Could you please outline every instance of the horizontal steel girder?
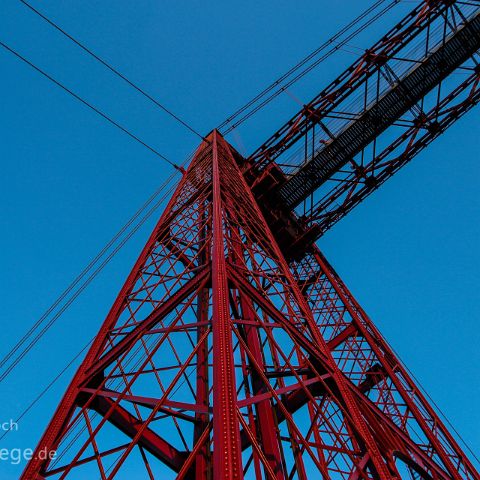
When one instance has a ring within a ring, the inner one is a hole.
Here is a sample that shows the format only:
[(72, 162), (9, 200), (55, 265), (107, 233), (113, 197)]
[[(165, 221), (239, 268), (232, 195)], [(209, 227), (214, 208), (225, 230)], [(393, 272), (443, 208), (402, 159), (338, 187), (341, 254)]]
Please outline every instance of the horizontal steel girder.
[(425, 59), (391, 87), (380, 99), (373, 104), (329, 143), (319, 150), (310, 161), (278, 188), (276, 195), (288, 209), (292, 209), (305, 199), (367, 145), (418, 102), (423, 97), (480, 48), (480, 11)]

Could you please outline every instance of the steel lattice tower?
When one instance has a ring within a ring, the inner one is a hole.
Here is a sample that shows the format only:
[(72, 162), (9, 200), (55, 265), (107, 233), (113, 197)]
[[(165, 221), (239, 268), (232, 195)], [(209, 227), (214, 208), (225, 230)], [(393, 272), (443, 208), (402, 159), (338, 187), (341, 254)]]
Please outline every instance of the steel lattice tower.
[[(375, 479), (480, 480), (477, 472), (394, 353), (317, 247), (314, 241), (480, 101), (480, 6), (477, 1), (428, 0), (415, 7), (406, 17), (246, 159), (241, 156), (216, 129), (200, 145), (65, 394), (23, 475), (22, 479), (71, 478), (166, 478), (212, 480), (251, 478), (286, 479)], [(285, 161), (285, 152), (302, 141), (301, 158)], [(37, 455), (43, 451), (58, 453), (54, 460)], [(461, 69), (457, 82), (449, 77)]]
[(55, 467), (44, 461), (31, 461), (22, 478), (98, 478), (113, 478), (134, 459), (144, 465), (144, 478), (169, 478), (160, 462), (170, 469), (172, 478), (220, 479), (249, 478), (401, 478), (398, 467), (400, 461), (414, 478), (459, 479), (480, 477), (366, 315), (317, 248), (300, 262), (287, 263), (238, 167), (232, 148), (216, 131), (201, 145), (126, 282), (90, 350), (72, 382), (38, 448), (62, 451), (73, 439), (74, 445)]

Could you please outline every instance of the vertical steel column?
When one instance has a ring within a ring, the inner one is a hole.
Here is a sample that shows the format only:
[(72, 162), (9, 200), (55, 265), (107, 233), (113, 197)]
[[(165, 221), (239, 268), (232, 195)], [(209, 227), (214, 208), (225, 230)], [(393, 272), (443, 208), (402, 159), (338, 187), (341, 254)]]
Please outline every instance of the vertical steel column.
[[(209, 386), (208, 357), (208, 339), (204, 338), (207, 327), (210, 296), (208, 288), (202, 288), (197, 297), (197, 320), (199, 324), (197, 328), (197, 340), (204, 339), (197, 353), (197, 371), (196, 392), (197, 404), (204, 406), (207, 411), (209, 404)], [(206, 480), (211, 478), (211, 450), (208, 437), (199, 450), (195, 458), (194, 473), (196, 480)], [(196, 413), (195, 417), (196, 421), (194, 428), (194, 446), (201, 439), (205, 429), (208, 428), (209, 421), (209, 417), (208, 413)], [(209, 249), (204, 250), (199, 259), (200, 264), (208, 264), (211, 259)], [(208, 236), (207, 228), (206, 224), (203, 229), (200, 249), (208, 241), (206, 237)], [(209, 216), (209, 212), (202, 213), (204, 219)]]
[[(257, 429), (260, 435), (262, 448), (272, 470), (275, 474), (275, 479), (282, 480), (286, 477), (284, 473), (282, 463), (281, 444), (278, 437), (279, 435), (278, 428), (270, 400), (256, 402), (257, 419), (258, 423)], [(250, 350), (257, 364), (265, 369), (261, 343), (259, 336), (258, 329), (251, 325), (245, 325), (245, 336)], [(240, 302), (243, 319), (253, 324), (255, 320), (255, 316), (252, 302), (240, 291)], [(251, 368), (252, 382), (252, 392), (256, 395), (268, 392), (255, 370), (255, 368)]]
[(213, 310), (212, 315), (213, 349), (213, 438), (214, 445), (213, 466), (213, 475), (216, 480), (230, 480), (243, 478), (239, 424), (237, 417), (236, 388), (230, 312), (224, 244), (224, 230), (222, 210), (221, 185), (217, 144), (217, 133), (214, 131), (212, 148), (213, 156), (213, 179), (212, 219), (213, 223), (212, 242), (212, 292)]
[[(280, 434), (270, 399), (266, 399), (255, 404), (256, 414), (256, 420), (255, 430), (258, 434), (259, 447), (263, 451), (276, 480), (284, 480), (287, 476), (284, 470), (282, 460), (282, 446), (279, 436)], [(265, 370), (265, 361), (258, 327), (253, 326), (256, 320), (253, 302), (243, 292), (239, 291), (238, 298), (242, 319), (248, 323), (240, 328), (251, 353), (255, 359), (256, 364)], [(231, 226), (226, 234), (230, 237), (232, 247), (229, 253), (232, 263), (241, 263), (244, 254), (249, 248), (245, 245), (241, 246), (242, 242), (239, 226)], [(269, 392), (249, 359), (252, 393), (256, 395)]]

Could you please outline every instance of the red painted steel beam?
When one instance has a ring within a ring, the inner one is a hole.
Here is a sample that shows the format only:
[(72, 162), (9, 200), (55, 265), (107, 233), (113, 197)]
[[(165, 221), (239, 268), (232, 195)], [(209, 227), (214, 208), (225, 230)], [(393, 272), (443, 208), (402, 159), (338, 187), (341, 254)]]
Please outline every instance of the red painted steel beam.
[(87, 385), (90, 379), (104, 372), (106, 368), (127, 351), (129, 347), (156, 325), (163, 317), (169, 313), (191, 294), (205, 283), (211, 274), (207, 268), (201, 270), (190, 280), (183, 285), (164, 303), (157, 308), (143, 321), (133, 329), (119, 342), (109, 350), (88, 369), (84, 379), (83, 384)]
[[(108, 421), (131, 439), (135, 438), (144, 423), (119, 405), (114, 403), (110, 398), (96, 396), (89, 407), (104, 417), (109, 411)], [(137, 441), (137, 445), (142, 447), (176, 472), (179, 472), (188, 454), (187, 452), (182, 452), (178, 450), (149, 428), (144, 428)]]
[[(285, 478), (285, 473), (283, 469), (281, 452), (277, 432), (278, 430), (277, 421), (268, 398), (263, 401), (256, 402), (255, 404), (257, 411), (258, 431), (262, 444), (263, 450), (276, 480), (281, 480)], [(262, 352), (262, 347), (259, 336), (257, 327), (247, 325), (245, 328), (245, 339), (257, 363), (265, 368)], [(252, 367), (251, 374), (252, 394), (256, 396), (266, 392), (265, 386)], [(254, 308), (250, 301), (246, 299), (243, 294), (240, 301), (244, 318), (249, 319), (254, 319)]]
[(213, 154), (212, 229), (213, 242), (212, 249), (212, 320), (213, 342), (213, 441), (214, 445), (213, 458), (213, 474), (215, 479), (222, 480), (242, 479), (243, 475), (236, 396), (236, 388), (229, 303), (229, 290), (227, 282), (227, 273), (224, 249), (224, 231), (222, 201), (222, 179), (220, 173), (217, 133), (213, 132), (211, 137)]

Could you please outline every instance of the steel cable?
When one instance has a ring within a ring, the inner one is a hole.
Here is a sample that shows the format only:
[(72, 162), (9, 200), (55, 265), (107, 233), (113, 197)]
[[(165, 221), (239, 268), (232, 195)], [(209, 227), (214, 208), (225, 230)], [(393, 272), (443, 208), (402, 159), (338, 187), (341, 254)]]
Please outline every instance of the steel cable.
[(204, 137), (190, 125), (176, 114), (162, 104), (151, 95), (128, 78), (117, 69), (105, 61), (101, 57), (70, 34), (40, 11), (24, 0), (18, 0), (38, 16), (53, 27), (71, 41), (103, 65), (113, 73), (124, 81), (142, 95), (194, 134), (204, 140)]
[[(6, 367), (0, 375), (0, 383), (4, 381), (41, 338), (70, 306), (127, 242), (162, 204), (173, 189), (173, 184), (133, 227), (100, 264), (90, 274), (81, 284), (81, 282), (106, 253), (121, 237), (135, 221), (162, 192), (169, 184), (175, 175), (171, 175), (162, 185), (142, 206), (112, 239), (95, 257), (88, 265), (75, 279), (52, 305), (28, 331), (24, 335), (17, 343), (2, 359), (2, 367)], [(73, 290), (74, 292), (63, 305), (55, 314), (43, 327), (39, 332), (36, 332), (49, 316)], [(21, 348), (28, 341), (27, 345), (22, 349)], [(30, 340), (30, 337), (35, 334), (34, 338)], [(78, 285), (78, 289), (74, 290)], [(21, 349), (20, 353), (16, 353)], [(12, 362), (8, 362), (13, 358)]]
[[(343, 40), (336, 44), (340, 37), (345, 34), (388, 0), (379, 0), (344, 27), (332, 37), (310, 54), (299, 62), (293, 67), (230, 116), (217, 127), (225, 136), (268, 104), (275, 98), (319, 65), (361, 32), (375, 22), (384, 15), (402, 0), (393, 0), (379, 12), (359, 26)], [(332, 48), (311, 64), (300, 70), (330, 45)], [(295, 73), (298, 73), (283, 85), (281, 84)], [(240, 117), (236, 122), (233, 121)]]
[(154, 154), (171, 165), (177, 170), (181, 170), (181, 168), (162, 154), (142, 140), (136, 135), (131, 132), (126, 128), (93, 105), (84, 99), (37, 66), (25, 57), (0, 40), (0, 46), (11, 53), (15, 56), (38, 72), (83, 104), (123, 132), (142, 145)]

